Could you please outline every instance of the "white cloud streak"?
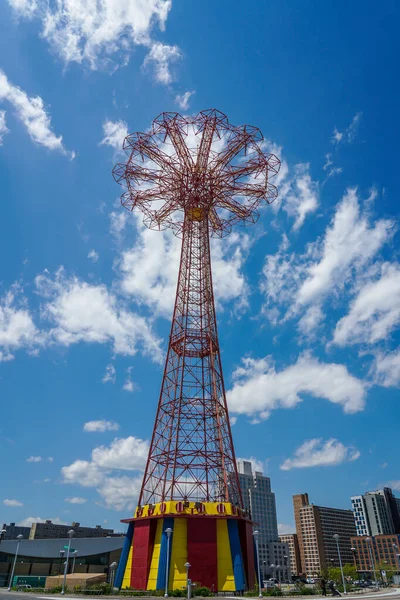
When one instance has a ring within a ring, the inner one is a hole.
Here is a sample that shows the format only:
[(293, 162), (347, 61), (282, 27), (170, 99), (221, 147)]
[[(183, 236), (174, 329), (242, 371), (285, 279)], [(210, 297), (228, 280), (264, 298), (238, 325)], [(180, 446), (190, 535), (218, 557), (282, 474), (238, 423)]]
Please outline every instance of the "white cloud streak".
[(115, 384), (116, 378), (116, 370), (113, 364), (111, 363), (106, 366), (106, 371), (104, 377), (102, 378), (102, 382), (105, 383), (111, 382), (111, 383)]
[(179, 107), (179, 108), (183, 110), (187, 110), (189, 107), (189, 101), (192, 95), (196, 94), (195, 93), (194, 91), (186, 91), (185, 93), (181, 95), (177, 95), (175, 98), (175, 102)]
[(155, 80), (160, 83), (166, 85), (170, 84), (174, 80), (171, 70), (171, 64), (182, 58), (181, 52), (177, 46), (171, 46), (163, 44), (160, 42), (154, 42), (151, 46), (150, 50), (145, 59), (144, 64), (143, 62), (144, 67), (148, 67), (152, 68), (154, 72)]
[(0, 147), (2, 144), (4, 135), (8, 133), (9, 131), (6, 124), (6, 113), (4, 110), (0, 110)]
[(10, 507), (22, 507), (23, 505), (23, 503), (15, 499), (4, 499), (3, 502), (4, 505)]
[[(344, 365), (332, 363), (322, 363), (308, 354), (304, 354), (298, 358), (296, 363), (277, 373), (270, 356), (260, 359), (244, 358), (241, 366), (236, 369), (233, 374), (234, 383), (232, 389), (228, 391), (227, 396), (230, 412), (252, 416), (256, 415), (258, 419), (265, 419), (269, 417), (271, 412), (280, 408), (289, 409), (293, 408), (301, 402), (304, 395), (311, 395), (316, 398), (321, 398), (342, 406), (345, 413), (351, 414), (363, 410), (365, 403), (365, 388), (363, 382), (350, 374)], [(336, 385), (331, 385), (334, 380)]]
[(112, 147), (115, 151), (119, 152), (123, 152), (123, 143), (125, 138), (128, 134), (128, 127), (126, 122), (121, 120), (114, 122), (110, 120), (106, 120), (103, 124), (103, 138), (100, 143), (102, 145), (107, 145)]
[(384, 387), (400, 387), (400, 348), (395, 351), (385, 355), (382, 353), (377, 354), (375, 362), (375, 383)]
[(19, 287), (15, 286), (0, 299), (0, 362), (12, 360), (14, 356), (13, 352), (25, 348), (32, 351), (40, 346), (44, 341), (43, 336), (34, 324), (32, 316), (26, 305), (25, 299), (21, 297)]
[(323, 442), (322, 438), (315, 438), (306, 441), (295, 451), (293, 457), (285, 460), (279, 469), (287, 471), (296, 468), (301, 468), (335, 466), (347, 462), (351, 462), (360, 458), (360, 453), (355, 447), (347, 447), (339, 441), (333, 438)]
[(25, 462), (33, 463), (37, 463), (42, 461), (42, 457), (40, 456), (31, 456), (25, 460), (27, 461)]
[(43, 100), (39, 96), (33, 97), (28, 96), (26, 92), (11, 83), (4, 72), (0, 69), (0, 101), (7, 101), (13, 106), (17, 118), (22, 122), (33, 142), (46, 148), (52, 151), (59, 151), (73, 159), (75, 154), (66, 150), (62, 141), (62, 136), (58, 137), (52, 132), (50, 118), (45, 109)]
[(86, 503), (87, 501), (87, 499), (86, 498), (78, 497), (69, 497), (64, 500), (67, 503), (80, 505)]
[(119, 424), (113, 421), (101, 420), (95, 420), (84, 423), (83, 430), (85, 432), (97, 432), (114, 431), (118, 431), (120, 428)]

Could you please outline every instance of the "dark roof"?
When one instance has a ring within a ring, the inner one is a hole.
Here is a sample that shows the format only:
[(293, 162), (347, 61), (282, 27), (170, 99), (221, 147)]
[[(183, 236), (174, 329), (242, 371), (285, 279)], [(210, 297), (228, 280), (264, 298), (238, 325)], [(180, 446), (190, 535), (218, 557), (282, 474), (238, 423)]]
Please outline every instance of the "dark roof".
[[(19, 556), (23, 557), (48, 558), (60, 558), (60, 550), (69, 543), (69, 538), (56, 538), (54, 539), (45, 539), (21, 540), (19, 551)], [(76, 549), (80, 557), (100, 554), (123, 548), (125, 537), (100, 537), (98, 538), (80, 538), (72, 539), (71, 548)], [(0, 547), (0, 553), (15, 554), (17, 544), (17, 540), (6, 540), (1, 542)]]

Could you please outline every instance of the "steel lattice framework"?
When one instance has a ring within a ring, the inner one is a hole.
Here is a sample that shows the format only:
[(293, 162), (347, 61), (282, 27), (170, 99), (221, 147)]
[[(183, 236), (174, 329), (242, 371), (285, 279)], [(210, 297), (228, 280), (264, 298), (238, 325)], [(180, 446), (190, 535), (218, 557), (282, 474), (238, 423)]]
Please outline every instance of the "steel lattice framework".
[(194, 117), (186, 118), (176, 113), (163, 113), (154, 121), (150, 132), (128, 135), (123, 144), (129, 158), (127, 163), (117, 164), (113, 172), (115, 180), (128, 188), (120, 200), (129, 211), (138, 208), (144, 213), (144, 222), (149, 228), (162, 229), (169, 227), (183, 239), (176, 297), (168, 349), (157, 414), (138, 505), (174, 500), (241, 502), (236, 464), (227, 407), (217, 330), (210, 255), (210, 235), (221, 237), (229, 232), (234, 223), (254, 223), (258, 217), (257, 208), (262, 201), (273, 202), (278, 192), (268, 179), (279, 171), (280, 162), (277, 156), (263, 152), (263, 136), (256, 127), (231, 125), (225, 115), (215, 110), (206, 110)]

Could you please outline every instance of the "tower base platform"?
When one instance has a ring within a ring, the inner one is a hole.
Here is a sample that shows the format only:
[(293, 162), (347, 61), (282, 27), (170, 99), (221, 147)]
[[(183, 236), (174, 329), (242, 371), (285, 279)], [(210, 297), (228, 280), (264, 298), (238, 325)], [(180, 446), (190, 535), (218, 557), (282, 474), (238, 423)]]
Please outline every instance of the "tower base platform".
[[(167, 582), (166, 573), (168, 561), (168, 590), (187, 588), (187, 572), (185, 564), (190, 562), (189, 579), (198, 586), (206, 586), (215, 592), (220, 591), (232, 592), (255, 588), (255, 554), (251, 521), (245, 513), (230, 503), (169, 501), (137, 508), (134, 517), (123, 521), (129, 525), (115, 580), (115, 586), (121, 588), (131, 588), (139, 590), (164, 590)], [(167, 528), (172, 530), (169, 539), (166, 533)]]

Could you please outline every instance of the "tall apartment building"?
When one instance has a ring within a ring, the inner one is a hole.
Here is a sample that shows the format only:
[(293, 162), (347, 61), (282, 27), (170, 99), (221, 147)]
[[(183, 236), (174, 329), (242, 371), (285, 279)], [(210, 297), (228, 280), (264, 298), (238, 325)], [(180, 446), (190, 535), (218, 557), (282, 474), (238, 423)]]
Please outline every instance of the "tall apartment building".
[(385, 488), (372, 492), (367, 492), (363, 495), (351, 497), (352, 508), (354, 515), (357, 531), (357, 535), (366, 536), (400, 534), (400, 499), (396, 498), (390, 488)]
[(317, 575), (329, 566), (339, 566), (339, 558), (335, 539), (333, 537), (336, 533), (340, 537), (339, 541), (342, 563), (353, 563), (353, 555), (351, 549), (351, 537), (356, 534), (353, 511), (349, 510), (338, 509), (313, 505), (309, 501), (308, 494), (297, 494), (293, 498), (295, 523), (299, 546), (301, 573), (310, 576)]
[(237, 460), (240, 489), (242, 493), (244, 507), (249, 513), (259, 532), (259, 549), (260, 565), (263, 577), (270, 577), (273, 571), (283, 580), (291, 580), (291, 570), (289, 545), (279, 541), (276, 510), (275, 494), (271, 490), (270, 478), (257, 471), (253, 472), (252, 465), (250, 461)]
[(85, 538), (102, 537), (115, 536), (113, 529), (103, 529), (99, 524), (94, 527), (82, 527), (79, 522), (74, 522), (70, 525), (63, 525), (52, 523), (51, 519), (42, 523), (41, 522), (33, 523), (30, 529), (29, 539), (40, 539), (63, 538), (68, 538), (68, 531), (72, 529), (74, 530), (74, 538)]
[[(380, 568), (383, 563), (397, 571), (399, 571), (398, 556), (400, 545), (400, 535), (378, 535), (373, 537), (367, 536), (356, 536), (351, 538), (351, 542), (353, 550), (355, 565), (358, 572), (366, 574), (372, 578), (374, 565), (379, 577)], [(371, 562), (371, 554), (373, 559)]]
[(279, 541), (288, 545), (290, 561), (291, 569), (293, 575), (297, 576), (301, 573), (300, 562), (300, 553), (298, 539), (297, 534), (284, 534), (279, 536)]

